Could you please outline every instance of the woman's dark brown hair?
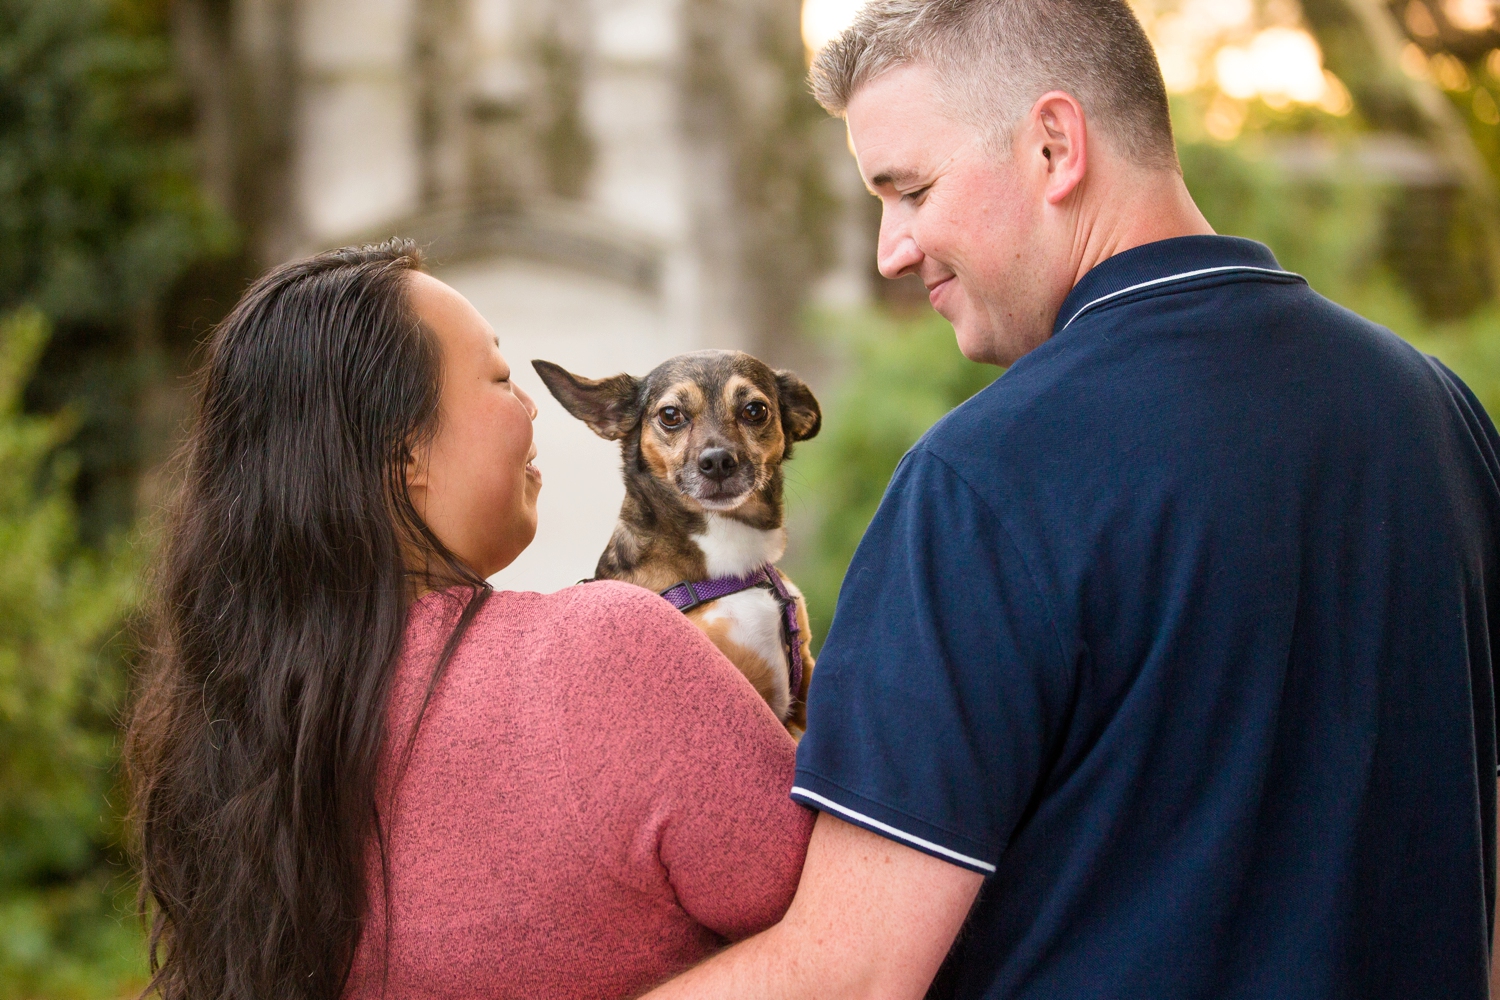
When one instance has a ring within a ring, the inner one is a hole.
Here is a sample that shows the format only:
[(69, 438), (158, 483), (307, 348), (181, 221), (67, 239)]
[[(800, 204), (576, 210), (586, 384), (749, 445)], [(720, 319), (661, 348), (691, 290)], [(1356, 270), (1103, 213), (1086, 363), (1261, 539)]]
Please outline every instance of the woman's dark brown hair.
[(336, 250), (278, 268), (257, 281), (214, 334), (202, 372), (197, 418), (185, 448), (183, 486), (165, 535), (156, 584), (154, 639), (126, 737), (144, 909), (151, 918), (152, 991), (169, 1000), (337, 998), (345, 985), (367, 911), (366, 870), (372, 849), (385, 858), (375, 791), (387, 700), (411, 601), (420, 586), (466, 585), (456, 626), (429, 682), (428, 693), (488, 590), (424, 525), (409, 496), (406, 476), (415, 450), (435, 429), (442, 376), (440, 351), (407, 302), (408, 276), (422, 264), (413, 244), (395, 241), (380, 246)]

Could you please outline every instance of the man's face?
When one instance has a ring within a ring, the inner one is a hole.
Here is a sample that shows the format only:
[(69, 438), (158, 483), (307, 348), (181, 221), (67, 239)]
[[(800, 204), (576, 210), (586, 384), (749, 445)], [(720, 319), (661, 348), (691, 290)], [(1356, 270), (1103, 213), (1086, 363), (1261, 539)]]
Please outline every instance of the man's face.
[(932, 307), (954, 325), (960, 350), (970, 359), (1006, 366), (1046, 340), (1071, 282), (1059, 277), (1067, 250), (1047, 252), (1046, 160), (1025, 140), (1023, 123), (1010, 153), (997, 149), (977, 129), (943, 112), (945, 99), (930, 68), (914, 64), (884, 74), (857, 90), (846, 111), (849, 133), (865, 183), (882, 200), (883, 212), (877, 256), (880, 272), (889, 279), (915, 272), (927, 286)]

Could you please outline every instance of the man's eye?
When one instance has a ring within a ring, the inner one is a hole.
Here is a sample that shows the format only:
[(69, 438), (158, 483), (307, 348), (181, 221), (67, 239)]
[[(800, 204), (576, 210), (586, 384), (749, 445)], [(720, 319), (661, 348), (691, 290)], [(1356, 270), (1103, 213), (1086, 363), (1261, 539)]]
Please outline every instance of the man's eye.
[(756, 401), (752, 401), (745, 406), (742, 412), (744, 419), (748, 422), (757, 424), (763, 422), (769, 414), (768, 407), (762, 402)]
[(684, 421), (684, 416), (678, 408), (669, 406), (663, 408), (659, 411), (658, 418), (663, 426), (669, 429), (679, 427)]
[(930, 185), (907, 193), (902, 196), (903, 200), (910, 201), (920, 201), (930, 189)]

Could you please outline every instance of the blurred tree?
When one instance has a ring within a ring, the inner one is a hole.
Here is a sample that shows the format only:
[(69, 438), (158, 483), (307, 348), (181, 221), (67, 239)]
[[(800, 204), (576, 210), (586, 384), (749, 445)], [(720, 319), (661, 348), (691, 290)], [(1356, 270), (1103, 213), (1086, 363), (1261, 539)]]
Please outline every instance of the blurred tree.
[(121, 545), (103, 554), (81, 545), (71, 490), (77, 462), (60, 450), (77, 426), (71, 411), (51, 417), (25, 416), (20, 406), (22, 391), (46, 345), (47, 325), (40, 312), (23, 309), (0, 322), (0, 997), (117, 995), (140, 982), (145, 960), (140, 930), (128, 916), (128, 894), (118, 853), (118, 822), (108, 797), (114, 783), (117, 735), (114, 719), (123, 684), (118, 633), (135, 594), (131, 551)]
[[(1425, 51), (1405, 34), (1415, 24), (1434, 46), (1449, 41), (1463, 48), (1470, 62), (1488, 62), (1490, 28), (1475, 32), (1480, 19), (1495, 22), (1491, 0), (1440, 0), (1443, 14), (1470, 27), (1441, 33), (1426, 0), (1134, 0), (1157, 45), (1183, 139), (1236, 143), (1243, 137), (1261, 141), (1265, 151), (1300, 162), (1303, 174), (1322, 174), (1319, 182), (1380, 178), (1388, 184), (1381, 252), (1391, 273), (1409, 290), (1429, 320), (1451, 320), (1473, 313), (1500, 287), (1500, 200), (1496, 196), (1495, 162), (1488, 162), (1483, 150), (1496, 142), (1496, 129), (1475, 117), (1493, 106), (1493, 96), (1451, 51)], [(1463, 95), (1450, 102), (1442, 88), (1464, 87)], [(1335, 149), (1359, 156), (1320, 155)]]
[[(1306, 15), (1328, 53), (1330, 66), (1348, 80), (1356, 103), (1370, 127), (1414, 136), (1429, 144), (1453, 174), (1449, 183), (1408, 186), (1390, 201), (1385, 255), (1394, 273), (1408, 286), (1427, 315), (1440, 321), (1466, 316), (1488, 300), (1500, 281), (1500, 203), (1496, 194), (1496, 117), (1488, 124), (1475, 116), (1472, 104), (1494, 99), (1482, 85), (1471, 100), (1447, 101), (1441, 88), (1472, 90), (1470, 73), (1452, 53), (1438, 53), (1431, 61), (1401, 29), (1414, 22), (1411, 12), (1429, 12), (1421, 0), (1413, 0), (1402, 17), (1401, 5), (1378, 0), (1303, 0)], [(1486, 44), (1477, 34), (1455, 31), (1453, 39), (1471, 62), (1482, 62)], [(1466, 0), (1446, 4), (1447, 9), (1474, 5)]]
[(168, 0), (0, 0), (0, 312), (31, 303), (54, 322), (56, 333), (25, 396), (29, 408), (45, 413), (71, 405), (79, 422), (76, 446), (81, 465), (75, 484), (88, 538), (97, 541), (133, 518), (137, 476), (150, 452), (152, 388), (170, 376), (163, 363), (163, 319), (174, 284), (197, 262), (229, 249), (230, 230), (201, 198), (193, 178), (189, 110), (172, 70), (166, 20)]
[(185, 276), (230, 248), (231, 232), (199, 195), (193, 176), (189, 116), (172, 71), (166, 19), (169, 0), (0, 0), (0, 339), (0, 997), (120, 996), (141, 983), (144, 954), (139, 926), (129, 916), (130, 882), (119, 856), (119, 816), (110, 793), (116, 779), (115, 715), (125, 683), (130, 644), (123, 636), (137, 558), (119, 541), (134, 519), (140, 475), (167, 439), (176, 363), (163, 329), (184, 323)]
[(734, 233), (719, 233), (747, 280), (736, 307), (748, 317), (747, 328), (761, 336), (762, 349), (775, 355), (796, 346), (799, 309), (812, 278), (828, 269), (833, 251), (832, 227), (838, 216), (838, 204), (825, 176), (824, 147), (828, 116), (812, 99), (806, 84), (806, 55), (799, 29), (800, 0), (689, 0), (685, 6), (688, 58), (685, 68), (693, 98), (684, 110), (689, 134), (727, 150), (732, 167)]
[(819, 312), (810, 315), (806, 324), (811, 334), (840, 358), (848, 376), (824, 403), (824, 426), (818, 438), (800, 447), (794, 461), (787, 466), (789, 507), (793, 519), (812, 513), (810, 531), (797, 533), (807, 542), (793, 550), (787, 567), (808, 601), (815, 649), (827, 633), (844, 573), (898, 463), (907, 450), (936, 420), (999, 377), (999, 369), (969, 361), (959, 352), (951, 325), (930, 310), (902, 315), (873, 310), (849, 313)]

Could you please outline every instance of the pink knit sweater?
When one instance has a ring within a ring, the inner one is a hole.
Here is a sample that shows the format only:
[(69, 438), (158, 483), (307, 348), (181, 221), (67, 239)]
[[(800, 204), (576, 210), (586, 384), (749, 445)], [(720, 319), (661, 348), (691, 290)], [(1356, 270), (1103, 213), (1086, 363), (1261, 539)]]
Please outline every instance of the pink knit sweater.
[(382, 888), (377, 851), (370, 867), (371, 910), (346, 998), (391, 998), (603, 998), (628, 996), (699, 960), (724, 943), (774, 924), (789, 905), (804, 858), (812, 816), (787, 798), (794, 769), (794, 744), (753, 689), (702, 635), (660, 597), (629, 585), (603, 581), (552, 594), (494, 593), (471, 626), (427, 706), (405, 773), (390, 787), (435, 660), (456, 618), (458, 603), (448, 594), (428, 594), (413, 609), (391, 703), (389, 744), (382, 770), (382, 818), (388, 836), (388, 898)]

